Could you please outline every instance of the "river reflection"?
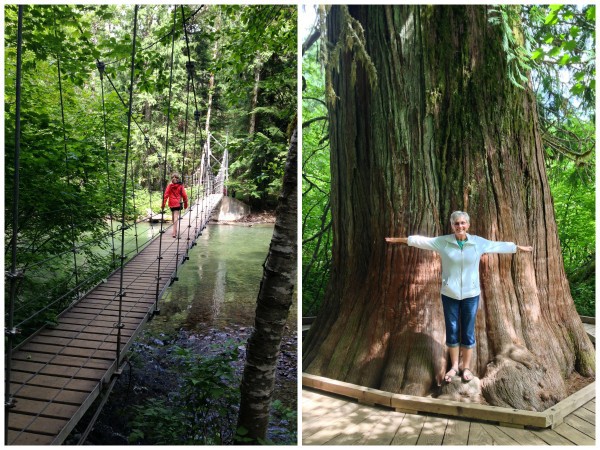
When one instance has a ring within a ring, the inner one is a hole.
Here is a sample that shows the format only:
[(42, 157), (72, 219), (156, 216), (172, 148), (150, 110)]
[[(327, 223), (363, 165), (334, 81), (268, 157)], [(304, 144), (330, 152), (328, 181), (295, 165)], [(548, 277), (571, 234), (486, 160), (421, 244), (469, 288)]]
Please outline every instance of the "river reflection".
[[(263, 264), (267, 255), (273, 231), (273, 224), (235, 225), (212, 225), (207, 227), (189, 254), (190, 259), (179, 268), (177, 281), (165, 292), (160, 304), (160, 322), (167, 323), (169, 328), (202, 331), (208, 329), (222, 329), (232, 327), (244, 327), (253, 325), (257, 297), (263, 273)], [(292, 305), (288, 322), (290, 330), (296, 330), (296, 307)]]

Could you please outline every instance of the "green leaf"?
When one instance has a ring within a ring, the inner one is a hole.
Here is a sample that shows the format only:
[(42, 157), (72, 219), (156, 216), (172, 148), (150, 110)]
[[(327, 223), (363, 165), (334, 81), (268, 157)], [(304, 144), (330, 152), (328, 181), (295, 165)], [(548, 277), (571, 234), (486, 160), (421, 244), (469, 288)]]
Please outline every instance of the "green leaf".
[(555, 25), (558, 21), (557, 13), (554, 11), (550, 12), (545, 19), (545, 25)]
[(571, 87), (570, 92), (574, 94), (575, 95), (580, 95), (585, 90), (585, 86), (581, 83), (578, 83)]
[(534, 61), (535, 60), (543, 56), (544, 54), (544, 52), (542, 48), (539, 48), (532, 52), (531, 57)]
[(558, 56), (558, 55), (561, 51), (561, 47), (558, 47), (556, 46), (552, 48), (548, 53), (549, 56), (552, 57)]
[(559, 65), (564, 65), (568, 63), (570, 59), (570, 55), (568, 54), (563, 54), (563, 55), (558, 62)]
[(591, 22), (595, 22), (595, 16), (596, 18), (595, 10), (595, 6), (592, 6), (588, 8), (586, 12), (586, 19)]
[(576, 41), (572, 40), (568, 41), (567, 41), (563, 44), (563, 48), (568, 51), (572, 51), (576, 49), (577, 45)]

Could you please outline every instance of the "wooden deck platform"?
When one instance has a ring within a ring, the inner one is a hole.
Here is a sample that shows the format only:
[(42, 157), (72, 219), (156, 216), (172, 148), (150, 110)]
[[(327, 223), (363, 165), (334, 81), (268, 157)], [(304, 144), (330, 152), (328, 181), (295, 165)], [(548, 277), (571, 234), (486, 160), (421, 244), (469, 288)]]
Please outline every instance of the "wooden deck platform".
[[(9, 414), (7, 443), (14, 445), (61, 444), (118, 369), (117, 356), (117, 330), (119, 303), (120, 269), (89, 293), (70, 309), (61, 315), (56, 326), (42, 329), (13, 352), (11, 376), (11, 394), (16, 402)], [(159, 254), (159, 238), (155, 240), (124, 266), (124, 294), (122, 306), (121, 355), (132, 345), (134, 339), (144, 324), (155, 311)], [(210, 217), (210, 213), (221, 198), (221, 194), (212, 194), (199, 205), (206, 213), (198, 220), (189, 221), (187, 213), (182, 220), (181, 240), (173, 239), (167, 227), (162, 240), (159, 298), (171, 283), (177, 267), (185, 257), (186, 251), (196, 239)], [(188, 243), (188, 227), (190, 239)]]
[(380, 407), (371, 407), (331, 394), (327, 394), (303, 387), (302, 396), (302, 445), (514, 445), (595, 445), (595, 400), (594, 398), (565, 418), (564, 422), (553, 429), (531, 430), (500, 426), (487, 423), (433, 415), (407, 414)]

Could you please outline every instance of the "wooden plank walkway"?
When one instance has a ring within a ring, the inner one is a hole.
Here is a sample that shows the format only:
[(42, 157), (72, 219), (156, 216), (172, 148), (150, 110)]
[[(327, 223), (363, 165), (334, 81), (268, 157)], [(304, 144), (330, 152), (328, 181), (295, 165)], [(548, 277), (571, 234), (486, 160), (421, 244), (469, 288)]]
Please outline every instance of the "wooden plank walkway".
[(410, 414), (398, 412), (381, 407), (371, 407), (334, 395), (303, 388), (302, 395), (302, 445), (502, 445), (595, 445), (595, 399), (590, 400), (583, 406), (566, 417), (564, 422), (553, 429), (528, 430), (502, 426), (487, 423), (433, 415)]
[[(11, 393), (17, 404), (10, 410), (7, 443), (15, 445), (61, 444), (118, 369), (117, 358), (117, 329), (119, 305), (120, 273), (119, 269), (71, 308), (60, 316), (57, 325), (51, 328), (44, 328), (24, 342), (13, 354), (11, 376)], [(123, 274), (125, 295), (122, 303), (121, 356), (131, 346), (142, 326), (155, 311), (160, 239), (156, 239), (125, 265)], [(196, 222), (195, 214), (189, 222), (189, 212), (183, 217), (181, 225), (181, 239), (172, 239), (169, 228), (165, 229), (162, 241), (159, 298), (171, 283), (177, 267), (202, 230), (222, 195), (212, 194), (200, 204), (205, 213)], [(188, 243), (188, 227), (190, 239)]]

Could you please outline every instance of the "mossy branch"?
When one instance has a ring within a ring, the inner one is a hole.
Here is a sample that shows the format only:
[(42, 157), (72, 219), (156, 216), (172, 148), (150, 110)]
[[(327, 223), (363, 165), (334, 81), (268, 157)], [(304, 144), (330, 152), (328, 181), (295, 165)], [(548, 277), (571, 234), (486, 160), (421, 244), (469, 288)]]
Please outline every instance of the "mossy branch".
[[(369, 81), (371, 88), (376, 88), (377, 84), (377, 71), (366, 49), (366, 39), (363, 27), (360, 22), (351, 16), (347, 6), (341, 4), (339, 7), (341, 14), (341, 30), (336, 45), (329, 51), (330, 43), (325, 43), (322, 54), (323, 62), (326, 69), (326, 97), (328, 105), (335, 106), (338, 97), (333, 87), (332, 80), (333, 71), (339, 71), (341, 57), (344, 52), (350, 52), (352, 56), (351, 65), (350, 80), (353, 87), (356, 83), (357, 71), (357, 66), (360, 61)], [(320, 6), (319, 11), (321, 27), (324, 27), (326, 10), (324, 6)], [(321, 36), (327, 36), (323, 30)]]

